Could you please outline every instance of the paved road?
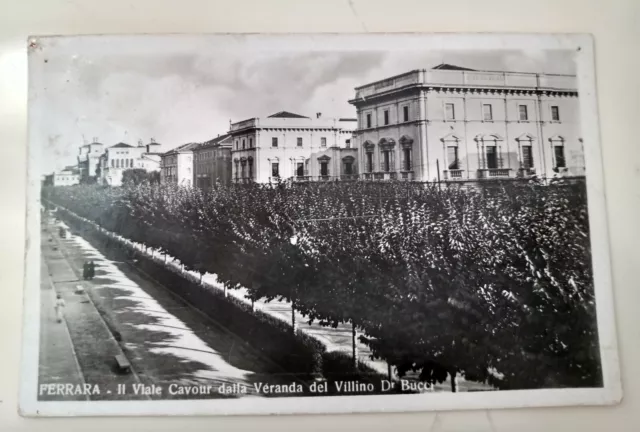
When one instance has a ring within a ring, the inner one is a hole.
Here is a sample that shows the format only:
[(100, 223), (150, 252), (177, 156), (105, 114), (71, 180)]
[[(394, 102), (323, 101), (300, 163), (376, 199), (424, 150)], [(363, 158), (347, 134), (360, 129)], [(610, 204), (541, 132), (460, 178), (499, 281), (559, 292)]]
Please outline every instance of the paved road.
[[(216, 389), (223, 384), (230, 388), (235, 384), (245, 385), (249, 395), (256, 395), (252, 385), (257, 382), (269, 384), (291, 383), (290, 377), (284, 374), (280, 367), (261, 355), (214, 320), (200, 313), (159, 284), (139, 274), (129, 263), (114, 260), (109, 251), (100, 250), (79, 235), (69, 235), (67, 239), (56, 239), (65, 262), (72, 268), (76, 279), (81, 276), (83, 262), (93, 260), (96, 264), (96, 277), (90, 281), (83, 281), (89, 299), (95, 306), (131, 363), (139, 381), (145, 384), (157, 384), (165, 390), (161, 398), (186, 396), (166, 394), (170, 384), (179, 384), (184, 387), (192, 385), (208, 385)], [(222, 395), (214, 391), (209, 397), (233, 397), (241, 395)]]

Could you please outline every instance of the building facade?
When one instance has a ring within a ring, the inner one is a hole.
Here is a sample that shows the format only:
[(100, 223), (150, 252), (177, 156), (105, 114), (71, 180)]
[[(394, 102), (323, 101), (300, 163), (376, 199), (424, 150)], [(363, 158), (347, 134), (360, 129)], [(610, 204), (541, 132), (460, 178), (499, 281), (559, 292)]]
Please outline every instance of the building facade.
[(193, 149), (194, 173), (193, 185), (203, 189), (209, 189), (215, 184), (230, 185), (232, 177), (232, 159), (231, 155), (232, 139), (230, 135), (226, 134), (201, 144)]
[(236, 183), (256, 182), (261, 183), (275, 182), (286, 179), (297, 181), (344, 179), (355, 179), (357, 175), (357, 150), (352, 144), (352, 136), (357, 124), (357, 119), (336, 118), (323, 118), (319, 112), (315, 118), (311, 118), (283, 111), (265, 118), (254, 118), (231, 124), (230, 134), (232, 142), (232, 181)]
[(100, 158), (104, 152), (104, 144), (97, 142), (97, 138), (94, 138), (92, 143), (82, 145), (79, 149), (79, 153), (77, 158), (78, 162), (78, 168), (80, 171), (80, 176), (83, 181), (87, 182), (89, 178), (98, 178), (101, 174), (99, 169)]
[(580, 130), (576, 76), (477, 71), (444, 64), (430, 70), (416, 70), (356, 88), (355, 98), (349, 102), (357, 108), (358, 124), (356, 135), (359, 163), (364, 179), (399, 179), (423, 181), (448, 180), (470, 180), (525, 177), (535, 175), (543, 177), (584, 175), (584, 155)]
[(80, 168), (72, 166), (68, 166), (62, 170), (53, 174), (52, 182), (53, 186), (69, 186), (76, 185), (80, 183), (81, 173)]
[(144, 145), (141, 140), (136, 147), (122, 142), (108, 148), (104, 152), (101, 156), (99, 161), (100, 171), (100, 183), (112, 186), (121, 186), (123, 173), (124, 171), (132, 169), (143, 169), (148, 172), (157, 171), (160, 169), (160, 155), (158, 152), (159, 144), (152, 140), (149, 144)]
[(194, 170), (193, 151), (200, 143), (188, 143), (166, 152), (161, 155), (160, 172), (161, 183), (167, 184), (171, 183), (189, 187), (192, 186), (194, 179)]

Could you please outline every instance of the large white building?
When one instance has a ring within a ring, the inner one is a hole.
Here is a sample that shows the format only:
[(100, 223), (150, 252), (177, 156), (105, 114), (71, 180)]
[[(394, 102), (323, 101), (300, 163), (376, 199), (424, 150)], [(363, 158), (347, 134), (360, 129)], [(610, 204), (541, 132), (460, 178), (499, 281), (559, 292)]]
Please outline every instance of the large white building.
[(267, 183), (287, 179), (298, 181), (344, 179), (354, 179), (357, 174), (357, 151), (352, 144), (352, 135), (357, 123), (356, 119), (338, 118), (325, 118), (319, 113), (313, 118), (283, 111), (264, 118), (254, 118), (231, 124), (230, 134), (232, 141), (232, 181), (237, 183), (250, 182)]
[(430, 70), (415, 70), (358, 87), (354, 98), (349, 102), (357, 108), (358, 125), (356, 135), (361, 179), (400, 179), (424, 181), (493, 179), (538, 176), (584, 176), (584, 155), (580, 130), (576, 76), (568, 75), (480, 71), (443, 64)]
[(193, 186), (194, 176), (194, 149), (198, 147), (201, 143), (186, 143), (161, 155), (160, 169), (161, 183), (172, 183), (188, 187)]
[(80, 146), (79, 153), (77, 158), (78, 162), (78, 168), (80, 171), (80, 176), (83, 181), (89, 181), (89, 178), (93, 178), (97, 179), (100, 175), (100, 170), (98, 169), (100, 161), (100, 158), (104, 152), (104, 145), (98, 142), (98, 138), (93, 138), (93, 142)]
[(81, 171), (77, 167), (73, 166), (68, 166), (62, 170), (54, 173), (52, 178), (53, 186), (69, 186), (76, 185), (80, 183)]
[(112, 186), (121, 186), (123, 173), (124, 171), (132, 169), (143, 169), (148, 172), (156, 171), (160, 171), (160, 154), (158, 151), (160, 145), (152, 139), (150, 143), (145, 145), (140, 140), (137, 146), (132, 146), (122, 142), (110, 147), (105, 150), (100, 159), (100, 183)]

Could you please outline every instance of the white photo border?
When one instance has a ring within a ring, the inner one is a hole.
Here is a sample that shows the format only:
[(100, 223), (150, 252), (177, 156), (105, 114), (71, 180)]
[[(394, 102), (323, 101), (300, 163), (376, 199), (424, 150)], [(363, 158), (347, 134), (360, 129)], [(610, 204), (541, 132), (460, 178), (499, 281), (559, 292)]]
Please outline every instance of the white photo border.
[[(586, 34), (407, 34), (397, 33), (355, 34), (313, 34), (135, 35), (29, 37), (28, 165), (23, 336), (19, 406), (20, 415), (27, 416), (119, 416), (313, 414), (430, 411), (617, 404), (622, 398), (622, 391), (617, 344), (608, 229), (597, 103), (593, 37)], [(42, 144), (36, 140), (32, 130), (47, 116), (38, 102), (45, 78), (42, 66), (43, 52), (50, 50), (72, 50), (80, 55), (86, 50), (100, 49), (107, 56), (110, 52), (122, 54), (133, 41), (144, 44), (145, 38), (166, 39), (168, 53), (186, 46), (219, 44), (221, 51), (245, 48), (266, 51), (286, 51), (435, 50), (575, 50), (579, 96), (581, 129), (584, 142), (591, 248), (603, 384), (601, 388), (518, 390), (460, 393), (435, 393), (404, 395), (383, 395), (223, 399), (203, 400), (53, 402), (37, 400), (40, 316), (40, 203)]]

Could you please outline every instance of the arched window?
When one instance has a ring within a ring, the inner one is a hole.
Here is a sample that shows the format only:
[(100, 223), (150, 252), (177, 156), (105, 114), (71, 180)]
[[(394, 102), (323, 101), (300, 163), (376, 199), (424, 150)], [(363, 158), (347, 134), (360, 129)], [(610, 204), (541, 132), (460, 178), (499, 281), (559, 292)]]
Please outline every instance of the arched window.
[(352, 156), (344, 156), (346, 157), (342, 158), (343, 164), (343, 174), (346, 175), (351, 175), (356, 174), (355, 169), (355, 164), (354, 166), (355, 158)]

